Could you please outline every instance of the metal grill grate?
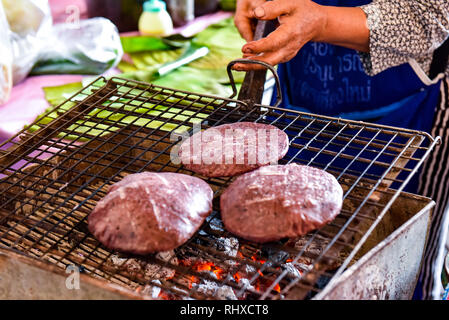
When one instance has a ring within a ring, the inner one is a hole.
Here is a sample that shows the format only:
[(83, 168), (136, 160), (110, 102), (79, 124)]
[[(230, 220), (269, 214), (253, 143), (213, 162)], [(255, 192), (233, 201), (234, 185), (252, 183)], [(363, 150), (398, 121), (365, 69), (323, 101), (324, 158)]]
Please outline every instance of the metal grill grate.
[[(425, 133), (313, 115), (261, 105), (252, 106), (240, 101), (190, 93), (117, 78), (109, 79), (100, 78), (57, 107), (49, 111), (0, 147), (0, 246), (65, 268), (70, 265), (79, 266), (83, 272), (141, 292), (143, 296), (159, 299), (259, 299), (310, 298), (320, 291), (328, 280), (339, 275), (357, 255), (362, 245), (438, 141)], [(138, 257), (113, 252), (102, 246), (87, 230), (87, 217), (97, 202), (106, 195), (108, 187), (128, 174), (146, 171), (167, 171), (194, 174), (170, 161), (170, 150), (180, 139), (175, 133), (190, 131), (195, 123), (201, 123), (202, 129), (237, 121), (249, 121), (273, 124), (287, 133), (290, 139), (290, 151), (281, 163), (296, 162), (321, 168), (335, 175), (345, 191), (343, 211), (332, 223), (301, 238), (262, 245), (236, 238), (223, 229), (220, 218), (218, 200), (220, 193), (233, 179), (204, 178), (215, 191), (214, 211), (198, 233), (186, 244), (172, 252)]]

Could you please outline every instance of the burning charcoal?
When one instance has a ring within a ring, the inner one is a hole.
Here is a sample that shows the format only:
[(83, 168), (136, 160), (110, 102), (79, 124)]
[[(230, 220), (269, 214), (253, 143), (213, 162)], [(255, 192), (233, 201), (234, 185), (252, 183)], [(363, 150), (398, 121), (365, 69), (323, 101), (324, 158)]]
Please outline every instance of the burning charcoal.
[(136, 274), (142, 271), (142, 267), (139, 262), (135, 259), (129, 259), (125, 262), (124, 266), (128, 272), (128, 273), (132, 274)]
[(141, 271), (142, 268), (139, 262), (135, 259), (120, 257), (117, 255), (111, 255), (110, 259), (113, 264), (121, 269), (125, 270), (129, 273), (131, 274), (135, 274)]
[[(151, 297), (151, 299), (156, 299), (158, 298), (160, 293), (161, 293), (161, 288), (157, 286), (151, 285), (147, 285), (145, 286), (144, 286), (140, 293), (145, 296)], [(160, 285), (162, 283), (158, 280), (153, 280), (152, 283), (155, 283)], [(138, 291), (140, 291), (139, 289)]]
[(295, 265), (297, 269), (301, 272), (309, 271), (313, 269), (313, 265), (300, 263), (296, 263), (293, 265)]
[(321, 253), (328, 243), (328, 241), (317, 239), (308, 244), (309, 239), (305, 237), (301, 237), (295, 242), (294, 247), (299, 252), (304, 251), (302, 255), (298, 261), (307, 265), (312, 264), (314, 261)]
[(215, 217), (210, 216), (207, 220), (211, 229), (219, 231), (224, 231), (224, 226), (221, 220)]
[[(315, 260), (320, 256), (330, 243), (330, 239), (324, 239), (321, 237), (315, 237), (312, 242), (308, 244), (309, 239), (306, 237), (301, 237), (295, 242), (294, 246), (299, 252), (304, 250), (303, 255), (299, 258), (298, 262), (306, 265), (310, 265), (316, 262)], [(344, 250), (337, 253), (331, 254), (332, 249), (326, 252), (326, 255), (329, 259), (327, 263), (327, 270), (332, 270), (337, 269), (346, 258)]]
[(120, 267), (126, 262), (127, 258), (122, 258), (116, 255), (111, 255), (111, 257), (110, 258), (113, 264)]
[(220, 285), (214, 282), (206, 280), (203, 280), (200, 284), (194, 283), (193, 288), (199, 293), (204, 295), (208, 297), (213, 297), (219, 300), (238, 300), (232, 288), (228, 286), (224, 285)]
[(224, 252), (227, 255), (231, 257), (236, 257), (239, 247), (239, 241), (235, 238), (234, 237), (228, 238), (221, 237), (217, 239), (217, 250)]
[(175, 270), (163, 267), (159, 265), (148, 263), (145, 267), (145, 276), (146, 278), (155, 279), (169, 279), (174, 277), (175, 275)]
[(192, 269), (198, 272), (205, 273), (209, 274), (210, 277), (218, 280), (222, 279), (224, 271), (220, 266), (216, 265), (212, 262), (201, 262), (197, 261), (192, 267)]
[(297, 269), (293, 263), (286, 263), (281, 266), (282, 270), (286, 270), (287, 271), (287, 275), (292, 278), (300, 278), (301, 276), (301, 272)]
[[(148, 263), (145, 267), (145, 276), (152, 279), (169, 279), (174, 277), (176, 271), (172, 269), (166, 267), (162, 267), (163, 263), (161, 265), (152, 263)], [(175, 255), (174, 251), (169, 251), (165, 252), (161, 252), (154, 256), (158, 259), (168, 263), (169, 264), (178, 265), (179, 261)]]
[(194, 257), (187, 257), (184, 255), (178, 255), (181, 257), (180, 260), (180, 264), (184, 266), (190, 266), (194, 264), (198, 259)]
[(176, 255), (173, 250), (168, 251), (160, 252), (156, 254), (156, 258), (160, 259), (166, 262), (168, 262), (173, 258), (176, 256)]
[(245, 278), (241, 278), (239, 281), (239, 284), (241, 284), (241, 288), (244, 288), (244, 290), (255, 290), (254, 286), (252, 284), (251, 286), (250, 280)]
[(247, 264), (243, 267), (243, 272), (249, 276), (251, 276), (255, 273), (257, 272), (257, 268), (251, 265)]
[(173, 265), (178, 265), (178, 260), (174, 251), (172, 249), (171, 251), (159, 252), (160, 253), (156, 254), (156, 258), (168, 263), (175, 264)]
[(220, 300), (237, 300), (237, 298), (232, 288), (228, 286), (222, 286), (220, 287), (219, 287), (215, 294), (215, 297)]
[(302, 237), (298, 239), (297, 240), (294, 245), (295, 249), (302, 250), (304, 249), (313, 253), (318, 254), (322, 252), (324, 248), (328, 245), (329, 241), (330, 240), (325, 240), (318, 237), (317, 236), (314, 240), (309, 243), (310, 238), (306, 237)]
[(202, 271), (202, 273), (207, 273), (211, 278), (219, 280), (219, 275), (211, 271)]
[(261, 255), (267, 259), (267, 267), (277, 267), (286, 262), (290, 255), (286, 252), (269, 246), (263, 246), (261, 250)]
[(202, 237), (196, 237), (193, 239), (194, 243), (195, 243), (202, 246), (209, 246), (209, 244), (210, 240), (208, 239), (210, 236), (209, 234), (202, 230), (200, 230), (198, 234)]

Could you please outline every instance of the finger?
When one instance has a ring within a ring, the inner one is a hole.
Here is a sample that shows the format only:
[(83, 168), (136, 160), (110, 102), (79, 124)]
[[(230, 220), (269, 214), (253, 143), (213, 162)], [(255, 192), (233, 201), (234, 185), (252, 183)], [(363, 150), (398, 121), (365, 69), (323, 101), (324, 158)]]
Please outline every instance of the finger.
[(292, 1), (284, 1), (276, 0), (274, 1), (269, 1), (255, 8), (253, 12), (255, 18), (263, 20), (273, 20), (279, 17), (279, 16), (291, 13), (294, 9), (294, 6), (292, 5)]
[(290, 44), (291, 38), (289, 30), (288, 31), (289, 27), (285, 25), (281, 25), (274, 31), (268, 36), (257, 41), (253, 41), (246, 44), (242, 47), (242, 52), (245, 54), (258, 54), (273, 51), (277, 51)]
[(243, 55), (243, 59), (249, 59), (254, 57), (256, 55), (244, 53)]
[(243, 71), (250, 71), (261, 70), (265, 69), (265, 67), (260, 65), (254, 64), (242, 64), (241, 63), (234, 65), (232, 68), (233, 70), (245, 72)]
[[(233, 69), (237, 71), (253, 71), (262, 70), (266, 69), (266, 67), (262, 65), (254, 63), (255, 64), (247, 64), (239, 63), (235, 65), (234, 65)], [(266, 61), (270, 60), (270, 57), (258, 56), (257, 57), (249, 59), (247, 60), (251, 60), (264, 62), (269, 63)]]
[[(255, 55), (246, 57), (249, 60), (255, 60), (264, 62), (273, 66), (277, 65), (277, 64), (286, 62), (294, 58), (297, 54), (299, 50), (295, 49), (291, 47), (287, 47), (282, 50), (280, 50), (273, 52), (268, 52), (261, 55)], [(234, 69), (238, 71), (246, 71), (266, 69), (263, 66), (255, 64), (236, 64)]]
[(236, 15), (235, 20), (235, 24), (239, 32), (243, 39), (244, 39), (248, 42), (252, 41), (254, 37), (254, 32), (251, 20), (246, 17), (242, 16), (238, 17)]

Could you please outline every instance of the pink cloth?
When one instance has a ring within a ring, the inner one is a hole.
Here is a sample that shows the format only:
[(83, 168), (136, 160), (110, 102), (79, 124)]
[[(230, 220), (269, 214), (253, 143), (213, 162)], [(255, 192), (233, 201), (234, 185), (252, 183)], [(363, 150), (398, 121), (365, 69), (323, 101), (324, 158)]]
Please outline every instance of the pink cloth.
[(13, 88), (9, 102), (0, 107), (0, 140), (4, 140), (12, 136), (21, 130), (24, 126), (33, 122), (37, 116), (47, 109), (49, 105), (45, 98), (43, 87), (52, 86), (56, 86), (69, 83), (78, 82), (82, 80), (82, 76), (74, 75), (57, 75), (53, 76), (37, 76), (28, 78)]
[[(81, 81), (83, 76), (74, 75), (56, 75), (52, 76), (43, 76), (29, 77), (13, 88), (9, 102), (0, 106), (0, 143), (14, 135), (22, 129), (26, 125), (35, 120), (37, 116), (47, 109), (49, 105), (45, 98), (44, 92), (42, 88), (48, 86), (56, 86), (69, 83)], [(78, 13), (81, 20), (87, 18), (87, 6), (85, 0), (49, 0), (52, 15), (54, 23), (61, 23), (71, 19)]]

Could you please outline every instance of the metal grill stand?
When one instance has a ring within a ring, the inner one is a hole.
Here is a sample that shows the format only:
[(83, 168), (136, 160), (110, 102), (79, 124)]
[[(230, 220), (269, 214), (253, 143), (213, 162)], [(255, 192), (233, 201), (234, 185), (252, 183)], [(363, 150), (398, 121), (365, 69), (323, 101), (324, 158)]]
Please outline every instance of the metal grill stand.
[[(61, 272), (74, 264), (83, 271), (83, 276), (116, 285), (129, 295), (157, 299), (285, 299), (291, 294), (295, 299), (312, 298), (323, 290), (322, 279), (337, 280), (354, 259), (375, 228), (401, 195), (403, 189), (439, 140), (421, 132), (308, 114), (226, 98), (191, 93), (118, 78), (109, 79), (99, 78), (62, 104), (37, 119), (34, 123), (0, 146), (0, 247), (12, 254), (19, 254), (41, 265), (49, 264)], [(320, 168), (336, 176), (345, 191), (343, 210), (337, 219), (323, 228), (301, 238), (260, 245), (237, 238), (222, 228), (217, 201), (221, 192), (232, 180), (228, 178), (204, 178), (215, 190), (214, 212), (196, 235), (187, 243), (174, 251), (141, 257), (130, 256), (111, 251), (104, 247), (87, 231), (86, 218), (111, 185), (129, 174), (145, 171), (166, 171), (195, 174), (170, 161), (170, 151), (178, 142), (175, 133), (190, 132), (195, 123), (201, 123), (203, 129), (240, 120), (272, 124), (286, 132), (290, 140), (290, 151), (281, 163), (295, 162)]]

